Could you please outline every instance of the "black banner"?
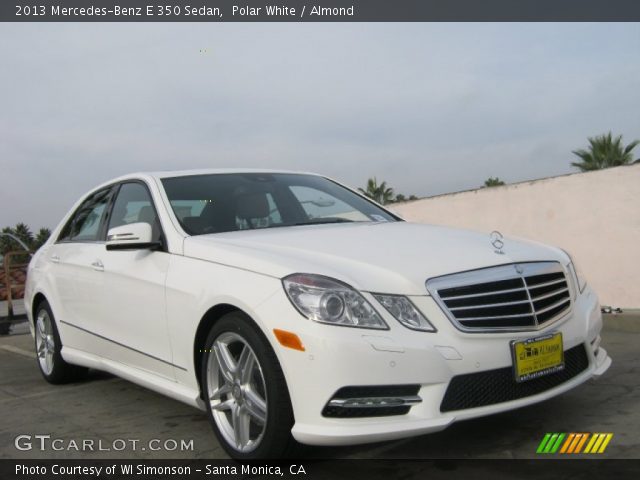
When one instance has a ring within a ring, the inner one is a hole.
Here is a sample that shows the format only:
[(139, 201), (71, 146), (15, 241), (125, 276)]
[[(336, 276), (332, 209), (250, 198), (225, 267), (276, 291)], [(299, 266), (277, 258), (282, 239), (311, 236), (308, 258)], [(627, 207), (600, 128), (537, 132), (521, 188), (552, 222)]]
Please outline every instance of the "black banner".
[(612, 478), (619, 480), (636, 478), (640, 472), (640, 460), (587, 459), (561, 460), (542, 459), (538, 460), (365, 460), (295, 460), (287, 461), (237, 462), (229, 460), (0, 460), (0, 478), (21, 480), (52, 479), (97, 479), (101, 480), (134, 478), (140, 480), (187, 479), (202, 480), (216, 478), (237, 480), (249, 478), (300, 480), (343, 479), (354, 480), (427, 479), (431, 480), (461, 478), (517, 478), (541, 480), (563, 478), (597, 479)]
[(555, 21), (578, 22), (629, 22), (640, 21), (640, 1), (636, 0), (320, 0), (314, 1), (298, 0), (65, 0), (3, 0), (0, 4), (0, 21), (5, 22), (429, 22), (452, 21), (462, 22), (515, 21), (540, 22)]

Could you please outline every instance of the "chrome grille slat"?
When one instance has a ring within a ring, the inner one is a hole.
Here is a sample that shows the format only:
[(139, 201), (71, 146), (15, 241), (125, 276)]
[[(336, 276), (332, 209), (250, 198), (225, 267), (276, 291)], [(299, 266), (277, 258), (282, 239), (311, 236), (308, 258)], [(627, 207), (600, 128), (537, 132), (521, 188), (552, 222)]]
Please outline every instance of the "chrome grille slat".
[(444, 300), (451, 300), (462, 299), (492, 295), (501, 294), (507, 293), (522, 292), (526, 291), (526, 288), (522, 288), (502, 290), (498, 290), (484, 293), (467, 295), (455, 296), (442, 296), (441, 298)]
[(565, 292), (568, 292), (568, 287), (566, 287), (559, 290), (554, 291), (550, 293), (541, 295), (542, 296), (534, 297), (532, 295), (532, 301), (536, 301), (546, 299)]
[(571, 292), (563, 267), (557, 262), (531, 262), (509, 265), (504, 265), (444, 276), (431, 279), (426, 282), (427, 289), (455, 326), (464, 331), (473, 332), (496, 331), (516, 331), (535, 330), (549, 324), (565, 315), (571, 308)]
[(493, 315), (481, 317), (466, 317), (459, 319), (464, 322), (469, 321), (477, 321), (490, 319), (505, 318), (513, 318), (528, 317), (532, 317), (534, 313), (530, 312), (528, 313), (508, 315), (501, 315), (499, 316)]
[(540, 315), (557, 307), (562, 305), (563, 304), (569, 302), (569, 298), (565, 298), (549, 306), (537, 311), (536, 314)]
[(566, 279), (558, 279), (560, 280), (551, 281), (543, 283), (531, 285), (527, 285), (529, 290), (553, 285), (562, 283), (566, 284)]
[(521, 300), (523, 301), (508, 302), (489, 304), (481, 304), (472, 306), (456, 307), (450, 307), (450, 311), (464, 310), (484, 308), (488, 308), (495, 307), (530, 303), (530, 300)]

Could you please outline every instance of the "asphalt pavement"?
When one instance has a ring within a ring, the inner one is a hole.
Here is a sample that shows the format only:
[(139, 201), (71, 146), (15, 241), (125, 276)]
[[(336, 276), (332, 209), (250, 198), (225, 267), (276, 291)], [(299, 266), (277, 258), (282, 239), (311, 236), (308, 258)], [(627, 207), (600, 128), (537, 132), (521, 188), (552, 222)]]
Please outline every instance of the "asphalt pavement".
[[(32, 339), (23, 323), (12, 330), (15, 334), (0, 337), (0, 458), (128, 458), (132, 459), (191, 458), (227, 458), (215, 439), (204, 413), (126, 381), (101, 372), (93, 372), (86, 382), (54, 387), (43, 380), (36, 365)], [(632, 328), (620, 329), (611, 322), (612, 327), (604, 327), (602, 344), (613, 358), (613, 364), (605, 376), (596, 381), (592, 380), (569, 392), (539, 404), (496, 415), (458, 423), (441, 432), (397, 441), (351, 447), (329, 448), (308, 448), (303, 451), (304, 457), (327, 458), (437, 459), (448, 458), (541, 458), (536, 449), (546, 432), (612, 432), (614, 436), (601, 458), (640, 458), (640, 333)], [(640, 323), (640, 315), (627, 321)]]

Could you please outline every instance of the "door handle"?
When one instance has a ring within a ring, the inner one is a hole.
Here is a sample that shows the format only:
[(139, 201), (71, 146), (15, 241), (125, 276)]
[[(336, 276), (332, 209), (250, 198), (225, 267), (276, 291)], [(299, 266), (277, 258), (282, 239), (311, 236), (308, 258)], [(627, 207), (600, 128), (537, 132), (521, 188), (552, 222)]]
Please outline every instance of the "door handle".
[(58, 255), (54, 254), (50, 257), (51, 262), (55, 263), (59, 263), (60, 261), (60, 257)]
[(100, 259), (98, 259), (91, 263), (92, 268), (97, 271), (104, 271), (104, 266)]

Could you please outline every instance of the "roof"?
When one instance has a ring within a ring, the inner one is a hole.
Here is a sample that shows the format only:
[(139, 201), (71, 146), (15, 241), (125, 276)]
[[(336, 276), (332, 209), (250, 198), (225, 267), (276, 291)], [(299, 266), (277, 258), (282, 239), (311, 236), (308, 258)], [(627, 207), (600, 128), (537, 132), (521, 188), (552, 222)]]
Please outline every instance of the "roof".
[(319, 175), (311, 172), (305, 172), (290, 170), (269, 169), (247, 168), (218, 168), (216, 169), (194, 169), (190, 170), (168, 171), (143, 172), (127, 175), (127, 177), (132, 177), (144, 175), (160, 179), (162, 178), (197, 175), (218, 174), (249, 173), (267, 173), (290, 174), (298, 174)]
[(115, 178), (110, 179), (94, 187), (86, 193), (83, 197), (100, 189), (118, 182), (134, 179), (145, 179), (150, 181), (183, 176), (218, 174), (249, 173), (268, 173), (291, 174), (313, 175), (322, 176), (318, 173), (287, 170), (266, 169), (250, 168), (220, 168), (218, 169), (201, 169), (185, 170), (167, 171), (145, 172), (137, 172), (128, 174)]

